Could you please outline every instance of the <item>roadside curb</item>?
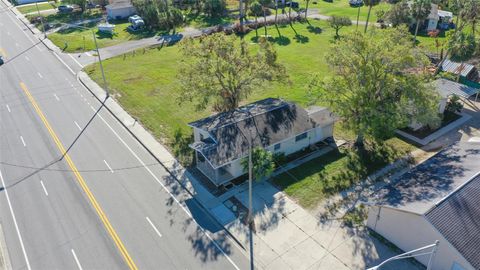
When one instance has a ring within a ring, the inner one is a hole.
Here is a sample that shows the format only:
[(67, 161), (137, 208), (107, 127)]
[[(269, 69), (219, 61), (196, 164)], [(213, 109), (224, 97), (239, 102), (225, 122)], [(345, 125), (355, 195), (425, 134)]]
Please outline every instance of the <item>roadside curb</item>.
[[(106, 92), (84, 72), (82, 71), (77, 73), (77, 80), (100, 102), (104, 104), (104, 106), (108, 111), (135, 139), (167, 172), (188, 194), (207, 215), (209, 219), (215, 223), (242, 249), (246, 251), (245, 246), (223, 225), (195, 195), (192, 190), (192, 186), (188, 187), (180, 178), (190, 178), (191, 176), (187, 171), (160, 143), (131, 116), (112, 98), (107, 98)], [(159, 148), (169, 154), (167, 158), (159, 156), (153, 148)], [(96, 91), (89, 87), (90, 83), (96, 85)], [(140, 131), (144, 131), (144, 135), (136, 134)], [(145, 136), (146, 134), (150, 135), (146, 138), (140, 138)], [(137, 131), (133, 130), (134, 126)]]

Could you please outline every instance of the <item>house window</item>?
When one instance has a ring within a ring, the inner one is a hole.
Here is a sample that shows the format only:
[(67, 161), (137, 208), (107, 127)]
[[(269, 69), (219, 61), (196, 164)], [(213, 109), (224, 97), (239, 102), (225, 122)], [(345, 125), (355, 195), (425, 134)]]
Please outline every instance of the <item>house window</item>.
[(274, 151), (276, 151), (280, 149), (281, 145), (281, 143), (278, 143), (274, 145)]
[(306, 132), (301, 134), (296, 136), (295, 138), (295, 142), (297, 142), (307, 138), (308, 133)]

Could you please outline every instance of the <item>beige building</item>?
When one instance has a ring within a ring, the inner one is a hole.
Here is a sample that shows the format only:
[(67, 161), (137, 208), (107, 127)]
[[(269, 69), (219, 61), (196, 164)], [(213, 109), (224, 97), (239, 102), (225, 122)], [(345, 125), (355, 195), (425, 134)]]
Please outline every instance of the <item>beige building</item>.
[[(410, 251), (433, 243), (439, 239), (439, 245), (433, 261), (433, 270), (471, 270), (480, 269), (480, 143), (468, 142), (460, 142), (449, 147), (405, 174), (394, 184), (383, 189), (377, 193), (374, 205), (370, 207), (367, 226), (378, 233), (403, 250)], [(422, 256), (415, 259), (427, 266), (429, 256)]]

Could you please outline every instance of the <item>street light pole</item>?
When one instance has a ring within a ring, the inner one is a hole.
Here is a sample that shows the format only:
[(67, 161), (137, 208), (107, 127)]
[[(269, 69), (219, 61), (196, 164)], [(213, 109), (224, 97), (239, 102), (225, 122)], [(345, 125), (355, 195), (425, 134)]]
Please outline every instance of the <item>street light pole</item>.
[(42, 15), (41, 17), (38, 6), (38, 1), (39, 0), (35, 1), (35, 5), (37, 10), (38, 18), (39, 16), (41, 21), (44, 37), (45, 38), (47, 38), (44, 22), (43, 17)]

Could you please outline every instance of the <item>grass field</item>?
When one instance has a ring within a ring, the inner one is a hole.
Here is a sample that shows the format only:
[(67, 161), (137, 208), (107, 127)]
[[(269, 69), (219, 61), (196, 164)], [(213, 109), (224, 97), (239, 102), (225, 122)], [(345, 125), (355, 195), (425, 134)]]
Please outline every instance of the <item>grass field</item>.
[[(64, 48), (66, 52), (71, 52), (88, 51), (95, 49), (95, 46), (92, 33), (92, 28), (95, 33), (98, 45), (100, 48), (115, 45), (126, 41), (139, 39), (153, 36), (158, 33), (146, 30), (135, 32), (128, 31), (127, 27), (131, 24), (126, 21), (121, 21), (117, 22), (113, 21), (111, 23), (116, 24), (114, 34), (103, 33), (97, 30), (97, 23), (92, 23), (86, 26), (90, 29), (71, 28), (48, 35), (49, 39), (60, 48)], [(64, 44), (67, 44), (66, 49)]]
[[(109, 85), (116, 98), (129, 113), (134, 116), (161, 141), (169, 146), (178, 157), (179, 148), (184, 147), (192, 132), (187, 123), (212, 114), (210, 110), (197, 112), (191, 103), (179, 103), (176, 80), (177, 64), (181, 57), (176, 45), (162, 48), (136, 52), (135, 57), (131, 54), (106, 60), (104, 66)], [(269, 34), (274, 37), (279, 61), (285, 65), (291, 80), (291, 85), (269, 84), (253, 93), (246, 103), (268, 97), (279, 97), (305, 105), (307, 101), (305, 91), (312, 74), (316, 73), (323, 77), (331, 74), (324, 58), (334, 40), (334, 31), (323, 21), (311, 20), (311, 25), (297, 23), (293, 25), (297, 34), (288, 25), (280, 28), (283, 38), (279, 39), (275, 27), (268, 28)], [(354, 153), (348, 153), (343, 150), (315, 160), (293, 171), (296, 181), (286, 175), (277, 176), (274, 182), (305, 207), (312, 207), (332, 190), (345, 186), (350, 185), (362, 177), (415, 147), (396, 138), (392, 138), (387, 143), (389, 151), (382, 151), (382, 162), (363, 163), (356, 158)], [(320, 176), (335, 180), (340, 174), (353, 176), (335, 186), (326, 186), (317, 180)], [(86, 68), (86, 72), (97, 82), (102, 81), (98, 65), (93, 65)], [(337, 125), (335, 132), (336, 138), (351, 140), (354, 136)], [(255, 40), (255, 33), (251, 32), (244, 38), (250, 41)], [(354, 29), (353, 27), (342, 29), (341, 34)], [(370, 153), (374, 156), (380, 153)], [(256, 46), (253, 42), (252, 47)]]
[[(34, 5), (29, 5), (27, 6), (16, 6), (17, 10), (23, 14), (25, 14), (35, 12), (37, 11), (37, 7)], [(46, 2), (44, 3), (38, 3), (38, 10), (41, 11), (45, 10), (54, 9), (56, 8), (56, 4), (53, 2)]]
[[(320, 0), (318, 0), (316, 5), (311, 3), (309, 8), (317, 8), (320, 14), (332, 16), (333, 15), (341, 16), (345, 16), (349, 17), (352, 21), (356, 22), (357, 16), (358, 8), (354, 8), (349, 6), (348, 0), (334, 0), (331, 3)], [(375, 11), (382, 9), (388, 10), (391, 5), (387, 3), (383, 2), (378, 5), (373, 7), (370, 16), (370, 22), (377, 22), (377, 17)], [(366, 21), (368, 12), (368, 7), (364, 6), (360, 8), (360, 21)], [(304, 1), (300, 2), (301, 7), (305, 7)]]

